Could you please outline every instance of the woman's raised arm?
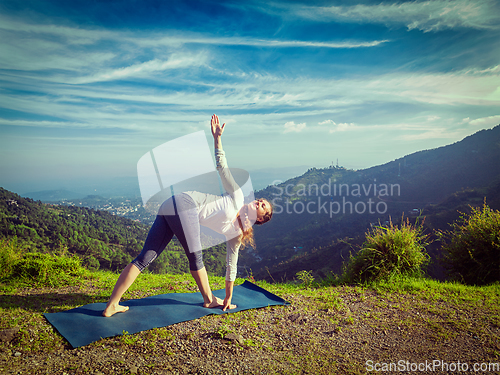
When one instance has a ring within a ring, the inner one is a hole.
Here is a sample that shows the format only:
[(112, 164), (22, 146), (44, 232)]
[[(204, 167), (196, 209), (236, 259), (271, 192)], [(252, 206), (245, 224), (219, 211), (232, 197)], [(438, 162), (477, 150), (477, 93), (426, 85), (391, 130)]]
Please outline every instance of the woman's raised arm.
[(218, 116), (214, 114), (211, 119), (211, 127), (212, 133), (214, 140), (214, 145), (215, 149), (222, 149), (221, 138), (222, 135), (224, 130), (225, 124), (220, 125)]

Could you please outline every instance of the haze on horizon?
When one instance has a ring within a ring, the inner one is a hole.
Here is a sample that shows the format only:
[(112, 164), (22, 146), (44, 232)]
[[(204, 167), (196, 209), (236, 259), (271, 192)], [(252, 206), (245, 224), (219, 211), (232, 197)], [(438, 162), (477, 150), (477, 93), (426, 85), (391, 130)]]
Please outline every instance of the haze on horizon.
[(360, 169), (382, 164), (417, 151), (443, 146), (500, 123), (500, 3), (491, 0), (379, 1), (212, 1), (134, 1), (126, 0), (101, 2), (75, 1), (23, 1), (5, 0), (0, 3), (0, 186), (15, 191), (34, 191), (74, 183), (136, 175), (137, 160), (148, 151), (164, 142), (203, 129), (210, 144), (209, 117), (215, 112), (227, 125), (223, 140), (230, 167), (252, 170), (298, 166), (325, 167), (338, 160), (345, 168)]

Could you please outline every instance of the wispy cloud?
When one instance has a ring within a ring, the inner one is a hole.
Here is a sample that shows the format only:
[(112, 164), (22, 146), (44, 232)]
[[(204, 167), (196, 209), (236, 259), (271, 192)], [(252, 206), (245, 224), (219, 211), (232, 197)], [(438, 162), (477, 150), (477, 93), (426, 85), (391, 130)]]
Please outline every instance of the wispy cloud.
[(432, 1), (419, 1), (399, 2), (391, 4), (385, 3), (374, 5), (334, 6), (327, 7), (297, 6), (293, 8), (294, 14), (300, 17), (321, 21), (359, 22), (368, 23), (379, 23), (391, 25), (405, 25), (409, 30), (418, 29), (425, 32), (462, 27), (480, 29), (499, 29), (500, 11), (496, 2), (488, 0), (434, 0)]
[[(393, 78), (389, 77), (384, 83), (384, 87), (388, 90), (392, 90), (402, 97), (406, 97), (416, 101), (433, 104), (449, 104), (453, 105), (457, 104), (480, 105), (496, 105), (500, 99), (500, 93), (497, 89), (500, 84), (500, 75), (480, 76), (473, 76), (452, 72), (454, 73), (436, 74), (400, 75)], [(377, 86), (377, 82), (374, 82), (374, 86)]]
[(490, 128), (493, 126), (495, 126), (500, 124), (500, 115), (493, 115), (495, 116), (490, 116), (476, 119), (468, 121), (470, 125), (474, 126), (475, 127), (486, 128)]
[(442, 127), (434, 127), (434, 128), (423, 131), (417, 133), (409, 134), (402, 134), (397, 138), (404, 141), (418, 141), (432, 139), (455, 139), (458, 137), (463, 136), (463, 131), (458, 130), (450, 131), (449, 129)]
[[(130, 145), (144, 145), (147, 150), (161, 140), (206, 128), (210, 114), (216, 113), (230, 123), (231, 138), (244, 140), (262, 133), (263, 142), (273, 142), (282, 165), (294, 163), (286, 154), (290, 146), (314, 139), (314, 151), (304, 151), (304, 159), (311, 165), (320, 165), (332, 149), (365, 166), (399, 156), (410, 144), (413, 150), (439, 146), (499, 122), (500, 70), (498, 63), (498, 5), (492, 1), (455, 0), (384, 2), (369, 0), (357, 5), (347, 1), (340, 6), (311, 6), (320, 3), (277, 0), (273, 3), (258, 0), (246, 3), (212, 2), (218, 16), (205, 24), (198, 21), (208, 18), (204, 7), (189, 13), (190, 6), (166, 1), (163, 15), (143, 19), (151, 11), (147, 0), (133, 5), (141, 10), (132, 16), (124, 9), (133, 2), (123, 0), (124, 6), (116, 9), (113, 21), (94, 15), (108, 13), (109, 2), (97, 2), (91, 12), (83, 9), (77, 18), (72, 4), (52, 8), (45, 13), (4, 11), (0, 16), (0, 140), (15, 155), (34, 155), (46, 149), (57, 149), (49, 141), (71, 140), (91, 148), (92, 140), (108, 141), (112, 148), (123, 144), (126, 155)], [(258, 155), (251, 163), (268, 163)], [(16, 167), (22, 169), (22, 158), (18, 157)], [(181, 15), (180, 20), (173, 19), (173, 13)], [(279, 144), (285, 133), (286, 145)], [(110, 152), (111, 164), (117, 161)], [(38, 134), (44, 142), (36, 143)]]
[(329, 119), (318, 123), (318, 125), (327, 125), (329, 133), (342, 132), (355, 130), (359, 129), (359, 127), (353, 123), (337, 123), (332, 120)]
[(207, 60), (207, 55), (204, 53), (199, 53), (197, 54), (173, 54), (166, 60), (154, 59), (143, 63), (139, 63), (124, 67), (115, 69), (108, 69), (99, 73), (85, 77), (80, 77), (72, 81), (73, 83), (80, 84), (107, 81), (121, 79), (125, 79), (131, 77), (138, 78), (148, 76), (155, 73), (175, 69), (183, 69), (200, 66), (205, 64)]
[[(19, 71), (30, 71), (37, 80), (73, 84), (83, 84), (135, 78), (158, 77), (159, 73), (171, 70), (192, 70), (202, 66), (217, 71), (210, 63), (217, 60), (220, 66), (221, 57), (211, 50), (223, 46), (247, 46), (259, 48), (294, 48), (339, 49), (371, 48), (384, 44), (388, 40), (344, 40), (336, 42), (287, 39), (268, 39), (236, 36), (230, 37), (219, 37), (206, 33), (198, 33), (169, 30), (161, 32), (140, 32), (136, 33), (126, 30), (87, 29), (80, 27), (61, 26), (52, 24), (35, 24), (28, 21), (14, 20), (0, 15), (0, 47), (3, 52), (0, 56), (0, 66), (5, 70), (10, 70), (6, 76), (20, 76)], [(231, 62), (231, 56), (223, 56), (228, 66), (224, 65), (224, 74), (235, 74), (231, 66), (237, 62)]]
[(284, 133), (295, 132), (300, 132), (305, 129), (306, 125), (305, 123), (294, 124), (296, 123), (292, 121), (284, 124)]
[(167, 30), (160, 32), (149, 32), (146, 37), (144, 33), (134, 33), (130, 31), (113, 31), (97, 28), (87, 28), (62, 26), (51, 23), (44, 24), (27, 22), (20, 20), (16, 20), (0, 15), (0, 28), (4, 33), (12, 32), (21, 37), (29, 36), (35, 39), (42, 40), (48, 37), (53, 38), (52, 47), (59, 44), (72, 45), (89, 45), (103, 40), (124, 42), (128, 44), (145, 47), (153, 47), (168, 46), (177, 47), (189, 44), (212, 45), (270, 47), (277, 48), (300, 47), (331, 48), (353, 48), (374, 47), (389, 41), (387, 40), (374, 40), (362, 41), (352, 40), (336, 42), (331, 42), (308, 40), (278, 39), (270, 39), (238, 36), (224, 37), (212, 36), (208, 33), (182, 32), (178, 30)]
[(0, 29), (6, 31), (13, 32), (22, 37), (31, 35), (41, 39), (47, 36), (62, 38), (58, 41), (72, 44), (89, 44), (104, 39), (111, 39), (117, 33), (115, 32), (97, 28), (95, 29), (75, 27), (65, 26), (59, 25), (53, 22), (41, 23), (36, 23), (30, 22), (24, 19), (16, 19), (9, 17), (0, 14)]
[(20, 120), (12, 119), (0, 118), (0, 126), (4, 125), (13, 126), (39, 127), (44, 128), (57, 128), (72, 127), (88, 126), (88, 124), (70, 122), (52, 121), (40, 121)]
[[(125, 71), (128, 77), (151, 75), (159, 87), (127, 86), (103, 86), (87, 85), (83, 82), (101, 82), (105, 79), (119, 79), (120, 75), (108, 77), (101, 75), (77, 78), (82, 82), (82, 86), (41, 84), (32, 79), (22, 81), (26, 91), (34, 92), (42, 90), (43, 94), (17, 94), (4, 90), (0, 91), (0, 101), (4, 106), (13, 110), (47, 116), (56, 115), (67, 121), (67, 126), (76, 126), (80, 123), (98, 126), (121, 126), (134, 129), (140, 124), (145, 129), (162, 128), (166, 117), (171, 121), (177, 121), (181, 123), (203, 121), (204, 111), (233, 112), (240, 123), (260, 123), (280, 126), (283, 132), (291, 133), (304, 131), (305, 121), (296, 122), (296, 118), (318, 118), (323, 127), (329, 124), (334, 132), (357, 130), (360, 125), (352, 125), (361, 107), (365, 112), (378, 103), (409, 104), (414, 105), (424, 104), (454, 106), (458, 104), (477, 105), (497, 105), (500, 101), (498, 89), (500, 85), (500, 75), (493, 69), (490, 73), (473, 74), (465, 71), (437, 74), (391, 74), (360, 79), (322, 79), (281, 77), (277, 75), (248, 75), (229, 80), (211, 80), (195, 74), (199, 81), (188, 83), (185, 75), (162, 77), (156, 69), (162, 68), (160, 61), (150, 65), (137, 65), (143, 72)], [(163, 88), (173, 84), (184, 87), (179, 92)], [(328, 120), (335, 113), (343, 113), (341, 121)], [(19, 86), (14, 79), (10, 85), (4, 84), (4, 88)], [(378, 122), (376, 117), (370, 123)], [(204, 85), (200, 91), (198, 85)], [(283, 123), (290, 123), (283, 128)]]
[(329, 42), (309, 40), (269, 39), (236, 36), (228, 37), (214, 37), (207, 34), (199, 34), (189, 33), (181, 34), (177, 32), (172, 32), (172, 35), (166, 36), (158, 36), (154, 34), (147, 38), (128, 38), (129, 41), (144, 46), (159, 46), (163, 45), (170, 46), (178, 46), (192, 44), (226, 46), (248, 46), (261, 47), (284, 48), (296, 47), (299, 48), (307, 48), (311, 47), (318, 48), (335, 48), (333, 49), (375, 47), (390, 41), (387, 40), (369, 40), (367, 41), (353, 40), (334, 42)]

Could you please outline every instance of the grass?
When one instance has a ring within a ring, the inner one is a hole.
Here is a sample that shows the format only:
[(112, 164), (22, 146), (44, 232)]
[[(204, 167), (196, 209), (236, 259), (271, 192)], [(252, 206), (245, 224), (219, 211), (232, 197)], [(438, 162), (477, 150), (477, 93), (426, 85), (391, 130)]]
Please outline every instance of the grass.
[(441, 282), (436, 280), (424, 278), (416, 278), (402, 277), (396, 281), (380, 281), (372, 283), (370, 288), (382, 294), (386, 292), (393, 293), (417, 295), (432, 301), (437, 301), (439, 300), (453, 303), (470, 305), (479, 303), (488, 305), (492, 303), (497, 303), (494, 301), (500, 299), (500, 282), (486, 286), (472, 286), (461, 284), (457, 282)]

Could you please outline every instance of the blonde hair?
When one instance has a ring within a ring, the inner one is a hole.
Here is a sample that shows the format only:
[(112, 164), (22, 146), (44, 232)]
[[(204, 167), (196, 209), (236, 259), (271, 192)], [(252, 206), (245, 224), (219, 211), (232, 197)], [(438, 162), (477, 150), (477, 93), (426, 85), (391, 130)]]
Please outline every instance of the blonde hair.
[(243, 247), (250, 246), (255, 249), (256, 245), (255, 244), (253, 233), (253, 229), (250, 225), (247, 230), (245, 230), (239, 214), (238, 212), (237, 219), (238, 223), (242, 232), (238, 238), (240, 243)]
[[(248, 226), (248, 230), (247, 228), (246, 231), (240, 217), (239, 211), (237, 215), (237, 220), (239, 225), (242, 232), (238, 238), (240, 243), (243, 247), (250, 246), (255, 249), (256, 247), (253, 234), (253, 229), (251, 225)], [(271, 203), (266, 199), (261, 199), (266, 201), (269, 206), (269, 210), (265, 214), (262, 221), (255, 221), (254, 224), (261, 225), (267, 222), (272, 218), (273, 212), (273, 207)]]

